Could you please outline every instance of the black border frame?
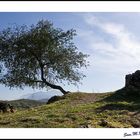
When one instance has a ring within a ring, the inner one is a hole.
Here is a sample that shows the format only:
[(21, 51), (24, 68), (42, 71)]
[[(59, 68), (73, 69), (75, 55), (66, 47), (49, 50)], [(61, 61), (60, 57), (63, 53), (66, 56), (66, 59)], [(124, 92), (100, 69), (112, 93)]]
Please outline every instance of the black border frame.
[(14, 2), (19, 2), (17, 1), (21, 2), (19, 1), (24, 2), (46, 2), (44, 1), (49, 2), (50, 1), (51, 3), (51, 1), (55, 2), (59, 2), (57, 1), (62, 2), (66, 1), (73, 2), (83, 2), (81, 1), (86, 2), (92, 2), (90, 1), (95, 2), (136, 2), (140, 1), (140, 0), (1, 0), (3, 1), (0, 0), (0, 2), (9, 2), (13, 1)]

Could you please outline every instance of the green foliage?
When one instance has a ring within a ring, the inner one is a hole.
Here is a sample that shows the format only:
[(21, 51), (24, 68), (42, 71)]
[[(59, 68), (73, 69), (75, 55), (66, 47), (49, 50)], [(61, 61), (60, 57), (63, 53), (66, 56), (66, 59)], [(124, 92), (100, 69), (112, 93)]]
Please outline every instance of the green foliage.
[(0, 33), (0, 63), (2, 64), (0, 70), (4, 68), (6, 72), (0, 79), (0, 83), (10, 87), (16, 87), (23, 88), (24, 86), (28, 86), (34, 88), (38, 88), (36, 87), (42, 88), (47, 86), (52, 88), (61, 89), (57, 86), (51, 85), (57, 83), (61, 83), (66, 80), (68, 83), (75, 84), (79, 83), (81, 79), (85, 76), (78, 70), (82, 67), (86, 67), (88, 65), (86, 59), (89, 56), (80, 52), (79, 52), (73, 41), (74, 36), (76, 35), (76, 30), (72, 29), (65, 31), (59, 28), (54, 28), (52, 23), (46, 20), (41, 20), (35, 25), (29, 27), (24, 25), (22, 26), (17, 26), (4, 29)]

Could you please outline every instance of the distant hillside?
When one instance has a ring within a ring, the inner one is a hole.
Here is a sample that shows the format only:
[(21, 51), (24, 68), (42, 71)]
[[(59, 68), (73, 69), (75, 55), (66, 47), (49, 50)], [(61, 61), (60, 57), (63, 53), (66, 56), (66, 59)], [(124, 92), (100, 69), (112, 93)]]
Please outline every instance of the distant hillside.
[(58, 101), (55, 102), (50, 104), (46, 104), (32, 108), (24, 110), (16, 110), (18, 111), (14, 113), (4, 114), (0, 113), (0, 127), (3, 128), (7, 127), (10, 128), (51, 128), (94, 128), (139, 128), (140, 126), (140, 96), (136, 95), (136, 93), (133, 97), (133, 93), (128, 95), (124, 93), (126, 92), (124, 91), (118, 90), (117, 92), (105, 93), (96, 93), (91, 94), (85, 93), (71, 93), (64, 96), (61, 96)]
[(44, 103), (37, 101), (25, 99), (20, 99), (20, 100), (6, 101), (9, 103), (15, 107), (13, 108), (20, 109), (26, 109), (36, 107), (44, 104)]

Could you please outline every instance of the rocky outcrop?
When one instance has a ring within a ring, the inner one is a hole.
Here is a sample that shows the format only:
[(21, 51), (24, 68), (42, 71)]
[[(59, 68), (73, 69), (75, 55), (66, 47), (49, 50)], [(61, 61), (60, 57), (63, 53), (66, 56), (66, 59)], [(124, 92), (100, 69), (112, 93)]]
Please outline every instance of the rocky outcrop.
[(0, 113), (2, 111), (4, 113), (8, 112), (8, 109), (10, 109), (10, 112), (13, 113), (14, 113), (14, 109), (13, 106), (5, 102), (0, 102)]
[(137, 70), (137, 71), (131, 74), (126, 75), (125, 80), (125, 88), (130, 88), (133, 89), (131, 88), (140, 89), (140, 70)]
[(125, 80), (125, 89), (129, 94), (129, 90), (131, 94), (132, 92), (131, 91), (133, 91), (133, 93), (136, 92), (134, 93), (139, 93), (140, 95), (140, 70), (137, 70), (137, 71), (131, 74), (126, 75)]
[(60, 100), (65, 99), (65, 98), (64, 94), (63, 96), (54, 96), (49, 99), (47, 103), (48, 104), (53, 103)]

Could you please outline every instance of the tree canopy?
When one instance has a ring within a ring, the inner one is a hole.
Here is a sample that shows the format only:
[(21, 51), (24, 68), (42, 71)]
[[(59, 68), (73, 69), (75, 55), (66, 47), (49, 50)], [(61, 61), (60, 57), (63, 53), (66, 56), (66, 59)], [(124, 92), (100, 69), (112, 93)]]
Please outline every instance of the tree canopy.
[(79, 70), (82, 67), (86, 67), (88, 64), (86, 60), (88, 55), (78, 51), (78, 49), (75, 45), (73, 41), (74, 36), (76, 35), (76, 30), (72, 29), (65, 31), (59, 28), (54, 28), (53, 24), (49, 21), (45, 20), (40, 20), (37, 24), (29, 26), (24, 25), (20, 26), (15, 26), (9, 27), (0, 31), (0, 71), (1, 75), (0, 79), (0, 83), (11, 88), (14, 87), (23, 88), (27, 86), (34, 88), (42, 87), (49, 87), (60, 90), (64, 94), (68, 93), (61, 86), (55, 84), (57, 83), (62, 83), (66, 81), (71, 84), (78, 84), (84, 76)]

